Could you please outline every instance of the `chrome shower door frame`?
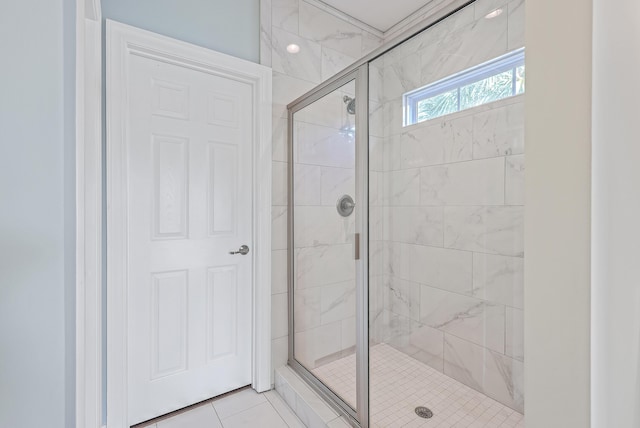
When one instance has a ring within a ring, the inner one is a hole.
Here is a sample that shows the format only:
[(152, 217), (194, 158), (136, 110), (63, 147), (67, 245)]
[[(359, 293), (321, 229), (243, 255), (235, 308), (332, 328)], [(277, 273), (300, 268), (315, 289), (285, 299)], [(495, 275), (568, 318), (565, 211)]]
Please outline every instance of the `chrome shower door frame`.
[[(368, 206), (368, 118), (369, 112), (368, 93), (369, 63), (363, 63), (359, 67), (311, 93), (288, 106), (288, 269), (288, 310), (289, 330), (288, 365), (302, 377), (339, 413), (349, 419), (352, 424), (365, 428), (369, 427), (368, 372)], [(355, 142), (355, 175), (356, 179), (355, 214), (354, 260), (356, 271), (356, 409), (352, 408), (305, 367), (295, 359), (294, 295), (295, 291), (294, 198), (294, 114), (352, 81), (356, 82), (355, 98), (361, 101), (356, 108), (355, 127), (356, 131)]]

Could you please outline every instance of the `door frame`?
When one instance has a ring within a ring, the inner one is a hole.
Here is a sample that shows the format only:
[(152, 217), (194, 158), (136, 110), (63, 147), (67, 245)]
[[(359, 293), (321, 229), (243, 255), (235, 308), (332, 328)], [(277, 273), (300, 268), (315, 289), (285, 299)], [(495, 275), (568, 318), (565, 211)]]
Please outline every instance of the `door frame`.
[(127, 211), (128, 189), (126, 162), (128, 101), (127, 84), (128, 68), (132, 54), (235, 80), (252, 86), (254, 134), (253, 132), (252, 233), (253, 259), (252, 286), (252, 387), (259, 392), (271, 389), (271, 159), (272, 155), (271, 142), (272, 77), (270, 68), (113, 21), (106, 20), (106, 158), (107, 290), (106, 294), (107, 312), (107, 428), (128, 427), (127, 361)]
[(103, 426), (103, 383), (102, 302), (103, 207), (102, 176), (102, 21), (100, 0), (76, 1), (75, 25), (76, 29), (76, 65), (76, 96), (75, 203), (75, 241), (76, 249), (75, 266), (76, 274), (75, 297), (75, 420), (77, 426), (96, 428)]

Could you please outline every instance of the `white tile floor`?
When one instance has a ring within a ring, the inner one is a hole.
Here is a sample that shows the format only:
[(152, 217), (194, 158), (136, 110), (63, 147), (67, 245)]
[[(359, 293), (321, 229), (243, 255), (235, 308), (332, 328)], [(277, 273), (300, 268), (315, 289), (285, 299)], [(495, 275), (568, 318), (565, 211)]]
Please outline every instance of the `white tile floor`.
[[(385, 344), (380, 344), (372, 347), (370, 351), (371, 371), (370, 379), (371, 397), (370, 409), (372, 427), (377, 428), (410, 427), (451, 428), (524, 428), (523, 415), (482, 394), (393, 348)], [(337, 393), (351, 403), (355, 402), (355, 355), (351, 355), (314, 369), (313, 372)], [(430, 419), (419, 418), (414, 412), (416, 406), (425, 406), (431, 409), (435, 415)]]
[(277, 393), (272, 390), (260, 395), (250, 388), (246, 388), (228, 395), (204, 403), (196, 407), (170, 417), (158, 420), (143, 426), (147, 428), (241, 428), (245, 427), (276, 428), (304, 428), (304, 424), (300, 421)]

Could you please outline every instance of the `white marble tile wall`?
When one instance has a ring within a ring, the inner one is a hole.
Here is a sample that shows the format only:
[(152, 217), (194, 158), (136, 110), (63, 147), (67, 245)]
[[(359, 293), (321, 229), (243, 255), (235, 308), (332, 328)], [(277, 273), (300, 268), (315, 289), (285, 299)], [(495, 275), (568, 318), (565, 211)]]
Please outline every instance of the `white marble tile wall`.
[[(383, 38), (349, 21), (348, 17), (336, 16), (302, 0), (261, 0), (261, 21), (260, 26), (261, 64), (273, 67), (273, 187), (272, 210), (273, 232), (272, 257), (273, 333), (272, 354), (274, 369), (286, 363), (288, 349), (286, 297), (287, 293), (287, 166), (289, 150), (287, 146), (287, 104), (380, 45)], [(296, 179), (294, 191), (296, 203), (303, 212), (297, 217), (302, 232), (296, 242), (301, 245), (295, 252), (298, 267), (296, 279), (300, 288), (311, 290), (315, 287), (330, 284), (324, 293), (320, 292), (317, 303), (308, 295), (310, 308), (314, 308), (303, 320), (320, 329), (317, 336), (333, 342), (324, 346), (330, 353), (353, 347), (355, 341), (351, 330), (355, 331), (353, 314), (335, 303), (339, 296), (347, 302), (352, 298), (348, 291), (343, 293), (336, 291), (355, 282), (351, 264), (346, 263), (351, 257), (351, 245), (345, 238), (354, 225), (326, 217), (328, 207), (333, 206), (337, 197), (354, 189), (353, 170), (354, 160), (353, 143), (345, 133), (336, 132), (350, 120), (353, 126), (353, 117), (348, 117), (341, 98), (346, 94), (354, 96), (352, 89), (338, 92), (319, 102), (311, 113), (297, 116), (300, 124), (296, 131), (305, 142), (298, 152), (295, 169)], [(285, 48), (292, 43), (300, 45), (300, 53), (289, 54)], [(315, 360), (323, 355), (314, 349), (323, 347), (314, 345), (310, 352)], [(328, 233), (318, 233), (319, 229)]]
[[(402, 126), (402, 94), (523, 46), (524, 0), (479, 0), (455, 15), (376, 60), (372, 81), (371, 120), (370, 127), (371, 139), (381, 146), (370, 152), (371, 177), (376, 177), (375, 207), (371, 208), (370, 235), (383, 237), (371, 250), (381, 263), (370, 283), (370, 326), (372, 343), (384, 342), (519, 411), (523, 411), (523, 316), (524, 100), (524, 96), (517, 96), (407, 127)], [(486, 19), (485, 14), (501, 7), (504, 12), (494, 19)]]

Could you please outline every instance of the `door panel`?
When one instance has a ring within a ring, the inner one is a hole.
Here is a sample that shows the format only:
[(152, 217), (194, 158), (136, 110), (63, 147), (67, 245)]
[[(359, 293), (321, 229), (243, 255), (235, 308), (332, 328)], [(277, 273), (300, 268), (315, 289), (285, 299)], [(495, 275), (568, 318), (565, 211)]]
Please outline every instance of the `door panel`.
[(132, 56), (130, 66), (128, 128), (129, 223), (128, 238), (128, 305), (129, 423), (135, 424), (167, 413), (251, 383), (251, 257), (228, 254), (245, 243), (251, 247), (252, 177), (252, 89), (248, 84), (139, 56)]

